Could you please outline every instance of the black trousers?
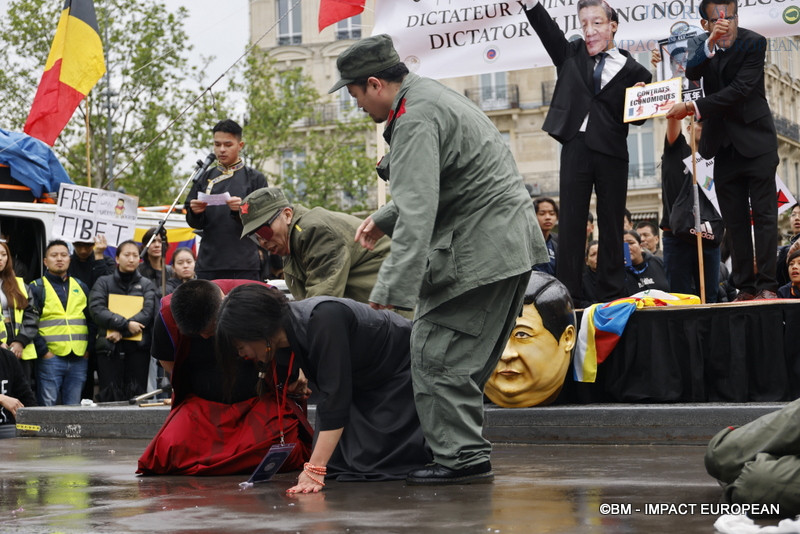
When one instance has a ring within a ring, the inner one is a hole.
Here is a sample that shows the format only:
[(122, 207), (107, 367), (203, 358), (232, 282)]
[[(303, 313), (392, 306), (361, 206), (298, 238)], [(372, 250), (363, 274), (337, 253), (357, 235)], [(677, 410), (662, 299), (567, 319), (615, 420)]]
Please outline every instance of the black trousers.
[(580, 133), (562, 146), (560, 180), (559, 243), (557, 254), (556, 276), (568, 289), (577, 307), (585, 304), (581, 286), (583, 269), (585, 264), (586, 230), (591, 195), (594, 187), (597, 198), (597, 223), (600, 229), (596, 297), (602, 302), (622, 297), (624, 292), (623, 222), (627, 191), (628, 161), (596, 152), (586, 147), (584, 134)]
[(735, 287), (741, 291), (755, 294), (762, 290), (777, 291), (776, 271), (777, 231), (777, 190), (775, 182), (775, 174), (779, 160), (777, 153), (770, 152), (754, 158), (743, 157), (730, 145), (720, 150), (715, 159), (714, 175), (715, 187), (723, 221), (731, 243), (732, 276)]
[(122, 340), (115, 345), (112, 351), (98, 351), (97, 356), (99, 391), (96, 399), (101, 402), (119, 401), (126, 400), (146, 392), (150, 355), (146, 347), (139, 347), (137, 342)]

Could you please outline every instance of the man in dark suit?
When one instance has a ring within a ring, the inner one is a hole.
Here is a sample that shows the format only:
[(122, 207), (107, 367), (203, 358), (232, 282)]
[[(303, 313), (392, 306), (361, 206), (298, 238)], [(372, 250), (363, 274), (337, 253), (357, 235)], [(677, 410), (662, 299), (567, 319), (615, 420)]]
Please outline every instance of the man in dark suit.
[[(701, 23), (708, 34), (693, 38), (689, 43), (689, 58), (686, 71), (688, 79), (697, 80), (703, 77), (706, 96), (691, 103), (678, 103), (670, 111), (666, 117), (680, 119), (693, 112), (704, 124), (698, 152), (706, 159), (715, 158), (714, 179), (722, 217), (732, 242), (731, 253), (734, 285), (739, 289), (738, 301), (776, 297), (777, 201), (774, 175), (778, 164), (776, 128), (765, 96), (764, 69), (767, 41), (763, 36), (738, 26), (737, 4), (723, 0), (702, 0), (700, 5)], [(755, 243), (755, 268), (751, 235), (751, 208)]]
[(560, 170), (561, 214), (559, 221), (559, 246), (557, 256), (557, 277), (568, 289), (577, 307), (585, 304), (581, 287), (589, 205), (593, 187), (597, 196), (597, 220), (602, 231), (599, 244), (597, 297), (604, 302), (622, 296), (625, 278), (622, 237), (628, 178), (627, 124), (623, 122), (625, 88), (651, 81), (651, 73), (634, 60), (627, 51), (618, 49), (613, 41), (618, 25), (617, 13), (602, 0), (579, 0), (578, 13), (584, 37), (570, 42), (539, 1), (525, 13), (546, 49), (557, 69), (557, 83), (543, 129), (563, 145)]

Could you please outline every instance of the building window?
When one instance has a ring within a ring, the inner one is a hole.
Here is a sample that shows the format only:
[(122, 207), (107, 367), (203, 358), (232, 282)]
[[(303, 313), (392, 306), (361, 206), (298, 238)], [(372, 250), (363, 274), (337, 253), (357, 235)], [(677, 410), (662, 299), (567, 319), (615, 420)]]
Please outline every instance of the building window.
[(295, 198), (301, 198), (304, 196), (306, 187), (298, 177), (297, 172), (305, 166), (305, 160), (306, 156), (304, 151), (287, 149), (282, 151), (281, 158), (281, 180), (286, 189), (294, 193)]
[(654, 139), (654, 132), (653, 121), (648, 121), (644, 125), (630, 128), (627, 140), (629, 155), (629, 177), (633, 179), (632, 188), (650, 187), (658, 185), (659, 180), (656, 171), (656, 167), (657, 163)]
[(505, 109), (509, 109), (509, 98), (506, 72), (497, 72), (493, 73), (485, 74), (480, 75), (480, 79), (481, 109), (486, 110)]
[(361, 15), (359, 14), (338, 22), (336, 28), (336, 40), (356, 39), (360, 39), (362, 34), (361, 29)]
[(278, 34), (278, 45), (280, 46), (301, 44), (302, 40), (302, 30), (301, 9), (299, 1), (293, 8), (290, 0), (277, 0)]

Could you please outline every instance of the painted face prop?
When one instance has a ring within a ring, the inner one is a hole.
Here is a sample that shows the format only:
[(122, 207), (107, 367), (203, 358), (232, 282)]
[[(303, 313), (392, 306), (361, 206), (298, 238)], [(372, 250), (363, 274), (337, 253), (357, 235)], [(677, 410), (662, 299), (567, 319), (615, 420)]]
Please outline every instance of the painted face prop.
[[(576, 337), (575, 321), (571, 303), (566, 288), (552, 277), (543, 273), (534, 273), (525, 298), (528, 303), (523, 306), (522, 315), (518, 317), (502, 356), (485, 388), (485, 394), (494, 403), (503, 407), (526, 407), (547, 404), (555, 400), (563, 385)], [(558, 316), (552, 320), (548, 317), (543, 320), (542, 313)], [(562, 331), (556, 339), (551, 330)]]

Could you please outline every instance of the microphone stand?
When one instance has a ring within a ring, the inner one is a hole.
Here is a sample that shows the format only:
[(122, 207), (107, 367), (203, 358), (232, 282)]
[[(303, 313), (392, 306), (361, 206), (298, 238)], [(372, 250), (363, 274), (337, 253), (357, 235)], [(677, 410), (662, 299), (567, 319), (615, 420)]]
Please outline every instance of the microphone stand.
[(166, 251), (167, 245), (165, 224), (169, 216), (174, 210), (181, 197), (182, 197), (186, 188), (192, 183), (196, 182), (199, 178), (204, 166), (204, 161), (198, 160), (195, 168), (192, 174), (187, 181), (186, 181), (163, 218), (159, 223), (156, 230), (148, 242), (143, 249), (143, 257), (147, 261), (147, 253), (156, 236), (161, 236), (163, 231), (162, 244), (162, 298), (166, 294)]

